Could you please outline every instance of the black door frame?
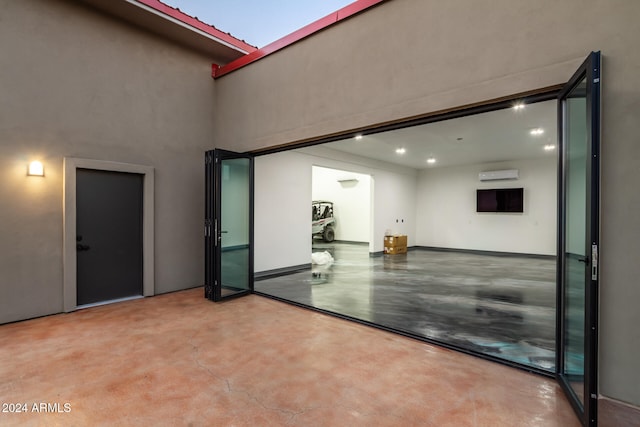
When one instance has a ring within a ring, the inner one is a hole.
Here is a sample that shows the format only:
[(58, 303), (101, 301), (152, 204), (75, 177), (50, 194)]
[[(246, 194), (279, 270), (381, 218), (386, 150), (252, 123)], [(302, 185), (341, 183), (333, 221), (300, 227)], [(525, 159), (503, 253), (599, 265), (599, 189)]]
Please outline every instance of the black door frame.
[[(238, 153), (226, 150), (216, 149), (205, 152), (205, 294), (205, 298), (216, 302), (247, 295), (254, 292), (254, 155), (247, 153)], [(222, 296), (221, 260), (222, 248), (219, 244), (222, 232), (221, 225), (221, 215), (222, 209), (221, 196), (222, 174), (222, 160), (245, 158), (249, 160), (249, 245), (248, 274), (248, 289), (226, 296)]]
[[(599, 230), (600, 119), (600, 82), (601, 60), (600, 52), (592, 52), (580, 66), (558, 95), (558, 145), (561, 158), (559, 164), (559, 180), (558, 251), (556, 320), (556, 377), (584, 426), (597, 426), (598, 303), (599, 276), (598, 266)], [(589, 182), (586, 193), (586, 233), (585, 254), (587, 254), (585, 266), (588, 271), (586, 275), (585, 291), (584, 344), (584, 406), (564, 375), (564, 364), (563, 349), (566, 338), (564, 313), (566, 306), (564, 298), (565, 290), (566, 264), (564, 255), (566, 246), (565, 236), (566, 226), (566, 173), (567, 156), (564, 131), (565, 117), (563, 101), (576, 86), (586, 78), (587, 85), (586, 89), (587, 109), (587, 159), (587, 178)]]

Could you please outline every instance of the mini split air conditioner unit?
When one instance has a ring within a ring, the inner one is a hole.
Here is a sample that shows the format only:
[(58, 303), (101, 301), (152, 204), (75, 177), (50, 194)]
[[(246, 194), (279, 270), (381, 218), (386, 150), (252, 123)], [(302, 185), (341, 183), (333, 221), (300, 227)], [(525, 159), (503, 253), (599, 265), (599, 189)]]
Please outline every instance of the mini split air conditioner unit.
[(519, 176), (519, 171), (515, 169), (510, 170), (505, 170), (489, 171), (479, 172), (479, 180), (482, 181), (507, 180), (517, 180)]
[(351, 177), (345, 176), (346, 177), (341, 177), (337, 179), (338, 182), (343, 183), (357, 183), (358, 181), (359, 180), (355, 177)]

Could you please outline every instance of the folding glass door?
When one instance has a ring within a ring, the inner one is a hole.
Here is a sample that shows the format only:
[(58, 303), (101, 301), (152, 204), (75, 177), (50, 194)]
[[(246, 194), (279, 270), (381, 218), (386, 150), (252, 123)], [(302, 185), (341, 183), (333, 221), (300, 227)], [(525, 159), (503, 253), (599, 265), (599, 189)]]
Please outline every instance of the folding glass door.
[(224, 299), (249, 294), (253, 289), (253, 158), (249, 155), (216, 149), (207, 152), (205, 158), (206, 183), (205, 193), (205, 297), (214, 301), (220, 301)]
[(594, 52), (589, 56), (562, 90), (558, 97), (559, 139), (561, 150), (560, 218), (558, 282), (558, 309), (557, 372), (559, 381), (584, 425), (596, 425), (597, 388), (597, 323), (599, 216), (600, 72), (600, 52)]

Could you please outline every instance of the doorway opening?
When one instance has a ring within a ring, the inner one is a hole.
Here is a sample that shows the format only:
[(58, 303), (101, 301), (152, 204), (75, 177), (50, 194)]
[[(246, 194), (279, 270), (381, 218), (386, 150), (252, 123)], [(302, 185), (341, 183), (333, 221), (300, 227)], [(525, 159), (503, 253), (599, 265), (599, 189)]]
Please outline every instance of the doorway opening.
[[(319, 224), (312, 231), (314, 243), (322, 242), (329, 243), (336, 241), (363, 244), (369, 245), (372, 240), (372, 213), (372, 176), (358, 172), (313, 165), (312, 170), (312, 221), (329, 220)], [(330, 229), (333, 233), (324, 233), (325, 229)]]
[[(314, 252), (328, 248), (334, 262), (323, 270), (313, 263), (312, 269), (256, 282), (256, 291), (279, 298), (398, 331), (486, 357), (551, 375), (556, 364), (555, 317), (556, 310), (557, 192), (558, 180), (557, 111), (555, 95), (545, 99), (527, 102), (524, 108), (509, 104), (487, 111), (335, 141), (325, 144), (257, 157), (255, 163), (286, 163), (289, 170), (297, 170), (297, 164), (313, 164), (312, 188), (323, 174), (332, 173), (330, 189), (340, 185), (338, 179), (360, 183), (347, 172), (318, 169), (317, 165), (351, 164), (362, 175), (375, 177), (375, 197), (372, 204), (369, 247), (340, 242), (327, 244), (318, 238), (313, 239)], [(518, 209), (489, 209), (478, 205), (478, 194), (513, 194), (520, 194)], [(406, 236), (408, 252), (394, 255), (384, 253), (386, 236)], [(289, 186), (262, 189), (272, 196), (282, 192), (292, 199), (296, 191)], [(313, 199), (330, 200), (340, 196), (341, 189), (313, 194)], [(281, 237), (289, 248), (298, 245), (298, 240), (286, 234)], [(342, 231), (342, 220), (337, 219), (336, 236)], [(269, 171), (271, 180), (280, 169), (274, 168)], [(260, 260), (263, 255), (259, 250), (255, 259)]]

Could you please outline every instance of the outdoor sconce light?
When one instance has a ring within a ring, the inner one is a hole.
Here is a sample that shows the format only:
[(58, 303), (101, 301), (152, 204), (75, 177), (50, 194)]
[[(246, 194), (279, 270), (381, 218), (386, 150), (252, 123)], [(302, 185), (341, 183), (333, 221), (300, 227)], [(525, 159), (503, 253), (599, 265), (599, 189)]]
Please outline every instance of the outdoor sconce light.
[(44, 177), (44, 168), (43, 164), (39, 161), (33, 161), (29, 164), (28, 169), (27, 176), (37, 176)]

